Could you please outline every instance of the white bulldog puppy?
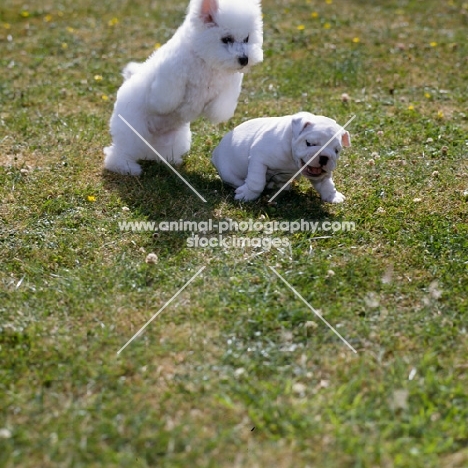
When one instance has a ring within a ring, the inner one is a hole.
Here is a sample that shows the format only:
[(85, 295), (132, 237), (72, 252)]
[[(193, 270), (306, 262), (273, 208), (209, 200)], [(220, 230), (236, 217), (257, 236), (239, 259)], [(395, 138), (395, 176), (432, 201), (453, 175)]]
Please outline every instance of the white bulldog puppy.
[(212, 161), (223, 181), (236, 188), (235, 200), (248, 201), (258, 198), (266, 186), (282, 188), (294, 175), (297, 179), (302, 175), (308, 179), (320, 195), (323, 201), (334, 203), (344, 202), (345, 196), (336, 190), (332, 177), (332, 172), (335, 168), (341, 149), (351, 145), (349, 133), (332, 119), (305, 112), (295, 114), (281, 117), (258, 118), (244, 122), (225, 135), (213, 152)]

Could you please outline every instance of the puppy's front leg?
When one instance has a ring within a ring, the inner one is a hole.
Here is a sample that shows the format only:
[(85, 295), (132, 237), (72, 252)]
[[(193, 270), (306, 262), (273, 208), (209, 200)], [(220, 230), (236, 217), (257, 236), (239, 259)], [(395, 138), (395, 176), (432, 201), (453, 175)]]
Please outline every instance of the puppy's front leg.
[(345, 196), (336, 190), (334, 183), (331, 176), (323, 179), (319, 181), (315, 181), (311, 180), (311, 182), (314, 187), (320, 195), (322, 200), (326, 202), (335, 203), (340, 203), (345, 200)]
[(265, 188), (267, 167), (259, 158), (250, 158), (248, 168), (248, 173), (244, 184), (236, 189), (235, 200), (245, 201), (249, 201), (257, 199)]
[(169, 73), (168, 70), (164, 70), (164, 73), (158, 73), (154, 78), (151, 84), (147, 104), (149, 112), (163, 115), (169, 114), (178, 108), (182, 102), (186, 92), (186, 80), (182, 73)]
[(218, 123), (227, 121), (233, 116), (238, 103), (238, 99), (241, 89), (241, 85), (244, 74), (236, 73), (229, 76), (223, 83), (223, 89), (213, 100), (208, 103), (203, 112), (203, 113), (208, 119), (214, 123)]

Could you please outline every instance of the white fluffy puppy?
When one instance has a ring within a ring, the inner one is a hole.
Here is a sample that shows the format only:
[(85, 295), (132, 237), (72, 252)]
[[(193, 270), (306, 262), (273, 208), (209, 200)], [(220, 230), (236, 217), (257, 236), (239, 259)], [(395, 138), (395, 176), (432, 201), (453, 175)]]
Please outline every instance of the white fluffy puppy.
[(160, 160), (157, 156), (119, 116), (123, 117), (143, 138), (169, 162), (177, 164), (182, 162), (181, 156), (190, 149), (191, 141), (190, 122), (203, 115), (216, 124), (232, 117), (236, 108), (244, 72), (263, 59), (262, 44), (263, 39), (260, 0), (191, 0), (185, 20), (170, 40), (151, 55), (144, 64), (128, 63), (123, 72), (125, 81), (119, 90), (110, 123), (112, 145), (105, 148), (105, 168), (122, 174), (139, 175), (142, 167), (136, 161), (146, 159)]
[(282, 117), (259, 118), (247, 121), (237, 127), (223, 138), (213, 153), (212, 161), (224, 182), (236, 188), (235, 200), (251, 201), (259, 197), (265, 187), (281, 187), (299, 171), (298, 178), (301, 174), (310, 181), (320, 195), (323, 201), (334, 203), (343, 202), (345, 198), (335, 187), (332, 177), (342, 147), (350, 146), (350, 135), (332, 119), (304, 112)]

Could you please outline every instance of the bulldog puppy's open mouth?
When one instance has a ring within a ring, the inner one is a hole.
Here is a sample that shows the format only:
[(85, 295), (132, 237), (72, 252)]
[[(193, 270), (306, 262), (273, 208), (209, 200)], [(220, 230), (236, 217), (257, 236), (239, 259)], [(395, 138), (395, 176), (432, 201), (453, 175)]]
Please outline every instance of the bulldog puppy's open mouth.
[(322, 167), (315, 167), (304, 164), (306, 163), (301, 159), (302, 169), (302, 174), (309, 177), (317, 177), (321, 175), (326, 172)]

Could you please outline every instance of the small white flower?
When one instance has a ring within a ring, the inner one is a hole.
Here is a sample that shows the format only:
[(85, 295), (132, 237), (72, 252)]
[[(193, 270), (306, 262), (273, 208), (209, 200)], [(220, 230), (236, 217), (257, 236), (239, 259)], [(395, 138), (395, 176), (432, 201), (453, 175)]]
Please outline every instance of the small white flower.
[(12, 437), (12, 434), (10, 430), (6, 428), (1, 428), (0, 431), (0, 439), (8, 439)]
[(156, 264), (158, 261), (158, 256), (154, 253), (149, 253), (146, 257), (145, 262), (148, 264)]

